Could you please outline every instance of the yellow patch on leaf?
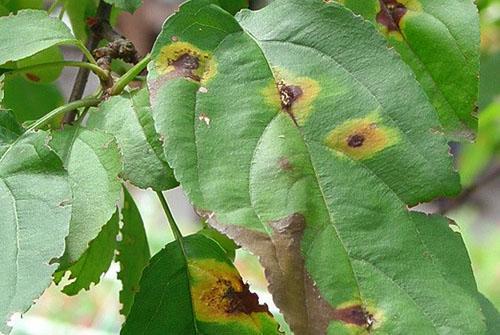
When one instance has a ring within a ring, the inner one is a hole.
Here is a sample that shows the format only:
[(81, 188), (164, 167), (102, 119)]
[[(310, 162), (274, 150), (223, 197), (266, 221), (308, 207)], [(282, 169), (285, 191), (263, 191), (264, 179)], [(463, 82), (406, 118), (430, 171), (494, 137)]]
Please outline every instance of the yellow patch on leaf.
[(223, 323), (236, 322), (257, 330), (260, 329), (263, 318), (270, 318), (272, 317), (268, 310), (267, 306), (259, 304), (257, 295), (250, 292), (248, 285), (244, 283), (235, 268), (226, 263), (211, 259), (190, 261), (188, 265), (190, 275), (194, 285), (190, 288), (193, 300), (194, 309), (198, 320), (205, 322), (218, 323)]
[(358, 160), (362, 160), (370, 158), (379, 152), (395, 144), (400, 140), (398, 130), (387, 127), (380, 123), (380, 117), (378, 113), (372, 113), (364, 118), (360, 118), (347, 121), (332, 130), (327, 137), (325, 141), (328, 147), (353, 159)]
[(157, 70), (160, 74), (175, 77), (184, 77), (198, 82), (205, 83), (215, 75), (216, 71), (216, 63), (211, 54), (202, 50), (187, 42), (175, 42), (163, 47), (155, 63)]

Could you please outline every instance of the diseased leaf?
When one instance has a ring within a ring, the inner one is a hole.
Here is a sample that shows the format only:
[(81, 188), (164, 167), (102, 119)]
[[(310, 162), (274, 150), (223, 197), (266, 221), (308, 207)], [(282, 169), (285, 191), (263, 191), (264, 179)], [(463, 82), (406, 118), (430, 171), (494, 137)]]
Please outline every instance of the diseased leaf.
[(78, 260), (88, 248), (90, 242), (96, 238), (104, 225), (109, 221), (115, 210), (120, 197), (121, 184), (118, 175), (122, 169), (121, 156), (115, 139), (110, 135), (97, 130), (91, 130), (83, 128), (66, 126), (63, 130), (53, 132), (53, 138), (50, 144), (62, 159), (69, 173), (73, 194), (73, 209), (69, 235), (66, 239), (66, 250), (61, 265), (60, 270), (66, 269)]
[(110, 98), (89, 114), (88, 127), (100, 129), (115, 136), (123, 154), (124, 168), (122, 178), (143, 189), (150, 188), (158, 191), (167, 190), (177, 186), (178, 184), (173, 175), (172, 171), (165, 160), (159, 135), (156, 133), (149, 103), (149, 95), (146, 89), (136, 92), (128, 93)]
[[(37, 65), (56, 62), (64, 60), (63, 54), (58, 46), (56, 46), (44, 50), (28, 58), (19, 61), (15, 63), (15, 68), (19, 69)], [(64, 66), (49, 66), (51, 67), (40, 68), (42, 69), (31, 70), (21, 73), (26, 80), (36, 83), (49, 83), (57, 80), (61, 73)]]
[(278, 334), (278, 325), (274, 320), (265, 305), (260, 305), (256, 294), (250, 293), (248, 284), (244, 284), (239, 274), (224, 252), (216, 242), (201, 235), (193, 235), (183, 239), (182, 244), (173, 241), (152, 258), (150, 264), (144, 271), (140, 284), (140, 290), (136, 297), (131, 311), (121, 332), (122, 335), (149, 334), (170, 334), (174, 335), (195, 334), (213, 335), (226, 334), (248, 335), (255, 334)]
[[(71, 190), (67, 175), (59, 158), (47, 147), (47, 133), (40, 132), (25, 134), (11, 144), (0, 143), (0, 235), (3, 241), (0, 247), (0, 326), (0, 332), (9, 333), (6, 323), (14, 313), (24, 313), (50, 284), (52, 274), (58, 265), (52, 262), (64, 253), (64, 239), (68, 232), (71, 213)], [(13, 129), (12, 124), (7, 125), (3, 116), (0, 122), (3, 129)]]
[(4, 17), (0, 17), (0, 66), (11, 61), (17, 61), (28, 57), (56, 45), (71, 44), (76, 45), (81, 43), (73, 36), (67, 26), (61, 21), (56, 18), (49, 17), (46, 11), (40, 10), (20, 10), (18, 14)]
[(127, 11), (131, 13), (134, 13), (142, 4), (142, 0), (103, 0), (106, 2), (122, 10)]
[[(39, 118), (56, 108), (61, 106), (65, 101), (58, 87), (54, 84), (38, 84), (27, 80), (18, 74), (13, 76), (9, 76), (5, 79), (4, 96), (2, 105), (6, 108), (11, 109), (19, 122), (31, 121)], [(56, 118), (50, 123), (55, 126), (59, 124), (59, 119)]]
[(144, 269), (148, 264), (151, 257), (148, 243), (142, 219), (137, 207), (128, 191), (124, 188), (125, 197), (122, 212), (123, 227), (121, 230), (121, 240), (118, 244), (118, 254), (116, 258), (120, 265), (120, 271), (117, 278), (122, 282), (122, 288), (120, 292), (120, 301), (122, 304), (121, 315), (128, 316), (133, 303), (135, 295), (139, 292), (139, 283)]
[(410, 66), (438, 113), (442, 126), (451, 139), (470, 139), (477, 128), (476, 106), (478, 89), (480, 32), (478, 12), (473, 0), (458, 1), (452, 0), (337, 0), (375, 24), (388, 41), (399, 53), (404, 61)]
[(63, 288), (61, 291), (70, 296), (78, 294), (82, 289), (86, 290), (90, 289), (91, 284), (98, 284), (102, 275), (108, 270), (113, 260), (116, 247), (116, 240), (119, 230), (119, 213), (116, 211), (107, 224), (105, 224), (96, 238), (89, 243), (89, 247), (83, 254), (77, 262), (72, 265), (66, 270), (70, 272), (69, 280), (74, 280)]
[(76, 1), (72, 0), (64, 0), (64, 8), (70, 20), (72, 29), (76, 37), (84, 43), (87, 39), (89, 31), (87, 23), (87, 19), (91, 17), (95, 17), (97, 8), (97, 2), (94, 0), (80, 0)]
[[(148, 78), (156, 127), (163, 138), (167, 160), (192, 201), (214, 226), (260, 257), (265, 268), (273, 298), (296, 334), (457, 334), (484, 333), (485, 327), (467, 254), (461, 241), (449, 227), (446, 219), (409, 212), (407, 207), (442, 196), (456, 195), (460, 190), (458, 175), (454, 172), (448, 146), (433, 107), (411, 72), (371, 24), (337, 4), (313, 0), (276, 0), (260, 12), (241, 11), (236, 20), (207, 1), (188, 1), (165, 25), (153, 49)], [(449, 250), (440, 250), (440, 245), (450, 245)]]

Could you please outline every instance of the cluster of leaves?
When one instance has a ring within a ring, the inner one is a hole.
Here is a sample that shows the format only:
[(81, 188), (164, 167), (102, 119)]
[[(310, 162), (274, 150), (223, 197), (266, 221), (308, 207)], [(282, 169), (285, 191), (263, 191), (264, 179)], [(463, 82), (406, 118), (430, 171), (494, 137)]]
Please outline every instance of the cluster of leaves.
[[(408, 207), (439, 197), (457, 195), (461, 188), (447, 142), (473, 138), (478, 123), (473, 110), (477, 95), (479, 64), (479, 28), (477, 10), (472, 1), (397, 0), (275, 0), (261, 11), (250, 11), (246, 0), (189, 0), (166, 22), (151, 53), (114, 82), (108, 69), (101, 68), (84, 45), (89, 33), (84, 21), (97, 14), (97, 1), (56, 1), (68, 13), (75, 35), (62, 22), (41, 9), (41, 1), (0, 1), (0, 39), (0, 234), (5, 242), (1, 251), (0, 331), (9, 332), (8, 321), (14, 313), (24, 313), (52, 281), (59, 283), (68, 272), (70, 283), (61, 290), (70, 296), (97, 283), (115, 258), (120, 264), (122, 314), (127, 317), (122, 334), (277, 334), (281, 332), (266, 305), (261, 305), (232, 264), (235, 245), (214, 230), (207, 229), (183, 238), (161, 193), (180, 184), (206, 222), (261, 258), (274, 300), (295, 334), (495, 334), (500, 317), (491, 304), (478, 293), (465, 246), (446, 218), (409, 211)], [(177, 240), (151, 258), (140, 214), (124, 183), (157, 191)], [(59, 96), (50, 106), (40, 106), (36, 94), (47, 96), (65, 65), (89, 68), (100, 77), (104, 87), (91, 96), (64, 105)], [(64, 61), (59, 47), (76, 46), (87, 56), (88, 62)], [(118, 10), (134, 11), (142, 4), (140, 0), (104, 0)], [(147, 85), (137, 89), (125, 88), (148, 65)], [(73, 125), (58, 126), (59, 116), (79, 108), (79, 116)]]

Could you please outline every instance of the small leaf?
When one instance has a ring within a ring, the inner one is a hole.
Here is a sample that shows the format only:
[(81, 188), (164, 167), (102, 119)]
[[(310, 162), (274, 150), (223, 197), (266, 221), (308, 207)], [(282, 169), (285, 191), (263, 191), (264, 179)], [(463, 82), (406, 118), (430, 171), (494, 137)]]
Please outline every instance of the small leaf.
[(279, 334), (278, 327), (265, 305), (259, 304), (257, 295), (250, 292), (248, 285), (244, 284), (239, 274), (224, 252), (216, 242), (201, 235), (193, 235), (183, 239), (182, 243), (173, 242), (153, 257), (149, 265), (144, 271), (140, 284), (140, 290), (136, 297), (131, 311), (121, 332), (122, 335), (149, 334), (169, 334), (173, 335), (198, 334), (210, 335), (229, 334), (247, 335), (256, 334)]
[[(23, 76), (19, 75), (9, 76), (5, 79), (3, 106), (8, 109), (12, 110), (18, 122), (22, 123), (28, 121), (36, 120), (52, 110), (60, 106), (64, 103), (64, 99), (58, 87), (54, 83), (39, 84), (26, 80)], [(55, 118), (50, 124), (56, 127), (59, 123), (59, 119)]]
[(66, 270), (71, 273), (69, 279), (73, 281), (64, 287), (62, 292), (70, 296), (78, 294), (82, 289), (89, 290), (93, 282), (96, 286), (99, 282), (102, 274), (106, 273), (110, 266), (113, 260), (116, 247), (116, 240), (119, 230), (119, 214), (118, 210), (111, 218), (108, 223), (104, 225), (101, 231), (95, 239), (90, 242), (88, 248), (76, 263), (75, 263)]
[(0, 249), (0, 281), (1, 285), (0, 296), (0, 332), (8, 332), (7, 322), (13, 313), (24, 313), (50, 284), (53, 272), (58, 266), (52, 262), (64, 253), (64, 239), (68, 232), (71, 213), (71, 190), (67, 175), (60, 160), (47, 145), (47, 133), (40, 132), (26, 134), (11, 144), (0, 144), (0, 234), (3, 240)]
[(97, 128), (114, 135), (123, 153), (124, 167), (122, 178), (143, 189), (150, 187), (157, 191), (167, 190), (177, 186), (178, 184), (173, 175), (172, 171), (165, 160), (159, 135), (156, 132), (149, 102), (148, 91), (144, 89), (139, 91), (131, 93), (126, 92), (120, 96), (113, 97), (101, 104), (99, 108), (90, 112), (87, 124), (88, 128)]
[(108, 222), (115, 211), (120, 197), (121, 185), (118, 175), (122, 169), (121, 156), (116, 141), (112, 136), (101, 131), (67, 126), (63, 130), (53, 132), (53, 138), (50, 144), (58, 154), (64, 162), (69, 174), (73, 192), (73, 209), (69, 235), (66, 239), (66, 249), (60, 269), (65, 269), (78, 260), (88, 248), (90, 242), (96, 238), (104, 225)]
[(132, 197), (124, 187), (125, 198), (122, 213), (123, 228), (121, 230), (122, 239), (118, 244), (118, 254), (116, 258), (120, 265), (120, 271), (117, 278), (122, 282), (122, 289), (120, 292), (120, 301), (122, 304), (121, 314), (127, 316), (131, 309), (135, 296), (139, 290), (139, 283), (144, 269), (148, 264), (151, 257), (148, 243), (142, 219)]
[(372, 21), (411, 68), (436, 109), (442, 126), (452, 139), (471, 139), (477, 128), (477, 117), (475, 109), (478, 92), (479, 56), (480, 33), (478, 12), (472, 0), (463, 1), (449, 0), (419, 0), (415, 1), (397, 0), (338, 0), (355, 12)]
[(49, 17), (45, 11), (39, 10), (22, 10), (16, 15), (4, 17), (0, 17), (0, 66), (11, 61), (17, 61), (28, 57), (56, 45), (71, 44), (75, 45), (80, 43), (71, 33), (68, 27), (61, 21), (56, 18)]
[(70, 20), (72, 29), (76, 37), (81, 41), (86, 42), (89, 31), (87, 23), (87, 18), (95, 17), (97, 8), (97, 3), (93, 0), (80, 0), (76, 1), (72, 0), (64, 0), (64, 8)]
[(207, 226), (198, 233), (204, 236), (213, 240), (218, 243), (221, 248), (226, 252), (227, 256), (230, 260), (234, 262), (236, 255), (236, 249), (238, 249), (237, 244), (233, 240), (222, 234), (216, 230), (208, 226)]
[(127, 11), (131, 13), (134, 13), (138, 8), (142, 6), (142, 0), (103, 0), (106, 2), (122, 10)]

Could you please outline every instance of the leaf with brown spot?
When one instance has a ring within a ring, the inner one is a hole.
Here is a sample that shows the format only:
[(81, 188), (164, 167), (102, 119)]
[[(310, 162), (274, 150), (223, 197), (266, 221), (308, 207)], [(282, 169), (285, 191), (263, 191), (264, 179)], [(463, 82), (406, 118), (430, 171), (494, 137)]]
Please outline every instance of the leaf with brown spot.
[[(167, 160), (190, 199), (211, 224), (260, 257), (276, 304), (296, 334), (412, 334), (421, 335), (453, 333), (461, 334), (482, 333), (485, 328), (477, 298), (477, 291), (465, 248), (443, 217), (425, 217), (408, 211), (409, 206), (443, 196), (456, 195), (460, 190), (459, 177), (453, 169), (446, 137), (434, 131), (440, 127), (436, 111), (412, 73), (371, 24), (340, 5), (316, 0), (276, 0), (260, 11), (241, 11), (235, 19), (205, 1), (188, 1), (166, 24), (152, 51), (153, 62), (149, 65), (148, 84), (155, 92), (151, 99), (157, 130), (165, 138), (164, 145)], [(174, 43), (187, 43), (209, 56), (211, 69), (203, 84), (185, 76), (167, 77), (159, 60)], [(210, 126), (199, 120), (209, 116)]]
[(135, 298), (131, 311), (121, 332), (122, 335), (134, 334), (170, 334), (174, 335), (197, 334), (209, 335), (230, 334), (248, 335), (279, 334), (278, 325), (265, 305), (260, 304), (257, 295), (250, 292), (248, 284), (244, 283), (240, 275), (223, 250), (215, 241), (202, 235), (196, 234), (171, 243), (151, 259), (150, 264), (144, 271), (139, 285), (140, 289)]
[(336, 0), (360, 15), (376, 24), (382, 34), (400, 55), (403, 60), (410, 66), (438, 113), (441, 125), (450, 139), (455, 140), (473, 139), (477, 130), (477, 115), (475, 108), (478, 96), (480, 30), (478, 12), (473, 0), (458, 1), (451, 0)]

